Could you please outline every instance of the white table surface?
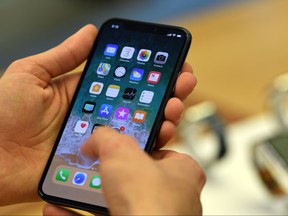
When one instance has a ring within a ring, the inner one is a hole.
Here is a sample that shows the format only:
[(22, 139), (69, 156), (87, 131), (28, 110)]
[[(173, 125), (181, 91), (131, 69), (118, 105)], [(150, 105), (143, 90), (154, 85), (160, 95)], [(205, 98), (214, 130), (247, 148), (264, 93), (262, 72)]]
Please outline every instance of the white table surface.
[[(228, 145), (228, 152), (225, 158), (215, 164), (206, 171), (207, 178), (207, 182), (203, 190), (202, 196), (203, 212), (204, 215), (284, 215), (288, 215), (288, 208), (285, 210), (283, 199), (277, 199), (271, 196), (263, 185), (253, 167), (251, 155), (251, 148), (256, 142), (266, 138), (276, 133), (279, 129), (278, 123), (276, 121), (270, 114), (262, 114), (230, 125), (226, 129)], [(187, 147), (181, 144), (176, 144), (169, 147), (170, 148), (185, 153), (189, 153)]]

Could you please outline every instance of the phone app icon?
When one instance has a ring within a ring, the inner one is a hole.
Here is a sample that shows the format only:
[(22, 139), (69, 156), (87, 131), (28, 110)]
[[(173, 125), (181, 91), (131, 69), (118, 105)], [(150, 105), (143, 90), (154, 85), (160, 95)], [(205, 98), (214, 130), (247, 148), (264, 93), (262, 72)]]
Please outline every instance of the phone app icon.
[(155, 57), (154, 59), (154, 63), (159, 64), (165, 64), (168, 58), (169, 54), (166, 52), (157, 52)]
[(93, 82), (90, 87), (89, 91), (92, 95), (93, 94), (99, 95), (101, 92), (103, 88), (104, 84), (99, 82)]
[(144, 70), (142, 69), (137, 68), (133, 68), (130, 75), (130, 80), (136, 81), (140, 81), (142, 79), (144, 72)]
[(107, 117), (111, 115), (113, 108), (113, 106), (109, 104), (102, 104), (100, 107), (99, 111), (98, 112), (98, 116), (100, 116)]
[(70, 170), (63, 168), (59, 168), (59, 169), (56, 175), (56, 179), (57, 181), (66, 182), (68, 179), (70, 175)]
[(106, 96), (115, 98), (116, 97), (118, 96), (120, 90), (120, 86), (116, 85), (109, 85), (106, 92)]
[(97, 103), (93, 102), (86, 101), (83, 106), (82, 111), (86, 113), (93, 113), (93, 112), (95, 108), (96, 104)]
[(107, 63), (100, 63), (97, 68), (97, 74), (105, 76), (108, 75), (109, 72), (111, 68), (111, 64)]
[(142, 123), (144, 122), (146, 118), (147, 112), (142, 110), (136, 110), (133, 115), (132, 120), (137, 123)]
[(120, 57), (124, 59), (131, 59), (134, 53), (135, 49), (134, 47), (130, 47), (127, 46), (123, 47), (123, 48), (121, 52)]
[(152, 100), (154, 96), (154, 92), (152, 91), (145, 90), (143, 91), (142, 92), (139, 99), (140, 102), (148, 104), (151, 103)]
[(126, 68), (122, 66), (119, 66), (115, 69), (114, 76), (120, 78), (124, 77), (124, 76), (126, 73), (127, 69)]
[(86, 121), (78, 120), (74, 128), (74, 132), (82, 134), (86, 133), (87, 129), (88, 129), (89, 123)]
[(76, 172), (73, 179), (72, 183), (76, 185), (84, 185), (85, 182), (87, 177), (87, 174), (83, 172)]
[(90, 188), (100, 189), (101, 187), (101, 180), (100, 176), (96, 175), (92, 176), (89, 186), (90, 186)]
[(149, 59), (151, 55), (151, 50), (145, 49), (141, 49), (138, 54), (137, 59), (139, 61), (147, 62)]
[(160, 81), (161, 73), (162, 72), (151, 71), (149, 73), (146, 81), (148, 81), (146, 82), (152, 84), (156, 84)]
[(115, 56), (118, 49), (118, 45), (114, 44), (107, 44), (105, 49), (104, 51), (104, 55), (113, 57), (114, 56)]
[(128, 108), (124, 107), (119, 107), (116, 111), (115, 117), (117, 117), (115, 118), (121, 120), (125, 120), (127, 119), (130, 112), (130, 110)]
[(123, 99), (132, 100), (135, 98), (137, 91), (137, 89), (133, 88), (127, 88), (124, 90), (123, 97), (122, 95)]

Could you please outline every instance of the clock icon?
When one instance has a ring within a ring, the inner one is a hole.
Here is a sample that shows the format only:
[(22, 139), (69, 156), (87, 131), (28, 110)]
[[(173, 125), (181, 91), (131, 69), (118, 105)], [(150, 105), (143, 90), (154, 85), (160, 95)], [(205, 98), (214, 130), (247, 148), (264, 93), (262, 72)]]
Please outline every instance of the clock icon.
[(122, 66), (118, 66), (115, 70), (114, 75), (115, 76), (119, 78), (123, 77), (126, 73), (126, 71), (127, 71), (125, 67)]

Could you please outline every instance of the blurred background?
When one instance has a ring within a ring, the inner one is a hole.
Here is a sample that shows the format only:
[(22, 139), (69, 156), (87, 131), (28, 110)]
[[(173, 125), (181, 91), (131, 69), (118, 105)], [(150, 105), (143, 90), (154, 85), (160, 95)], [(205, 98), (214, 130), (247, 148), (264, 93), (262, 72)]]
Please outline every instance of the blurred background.
[[(274, 120), (273, 113), (269, 105), (271, 88), (274, 79), (281, 74), (288, 72), (288, 31), (287, 27), (288, 15), (288, 1), (280, 0), (155, 0), (138, 1), (128, 0), (117, 1), (67, 0), (52, 0), (48, 1), (30, 0), (0, 0), (0, 72), (4, 72), (8, 65), (14, 60), (46, 50), (58, 44), (87, 23), (92, 23), (99, 27), (106, 19), (117, 17), (170, 24), (182, 26), (190, 30), (193, 36), (192, 45), (187, 59), (193, 66), (194, 72), (198, 80), (198, 84), (195, 90), (185, 101), (186, 109), (206, 100), (213, 103), (217, 109), (217, 113), (227, 126), (227, 136), (229, 151), (225, 159), (208, 171), (208, 179), (207, 186), (203, 193), (203, 199), (204, 215), (255, 214), (279, 214), (280, 210), (273, 204), (280, 203), (263, 188), (251, 165), (250, 147), (255, 142), (264, 138), (278, 130), (278, 124)], [(0, 214), (39, 214), (41, 204), (18, 205), (13, 207), (0, 208)], [(248, 183), (238, 182), (242, 178), (246, 179)], [(244, 184), (248, 189), (243, 189)]]

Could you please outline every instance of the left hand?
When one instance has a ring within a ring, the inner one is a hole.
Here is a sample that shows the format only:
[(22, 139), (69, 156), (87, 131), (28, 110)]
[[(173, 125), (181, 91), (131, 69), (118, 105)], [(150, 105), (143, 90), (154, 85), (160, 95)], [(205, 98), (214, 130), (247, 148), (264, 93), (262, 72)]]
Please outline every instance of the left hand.
[[(80, 73), (66, 74), (87, 59), (97, 33), (96, 28), (91, 25), (87, 25), (57, 47), (43, 53), (16, 61), (11, 64), (0, 80), (0, 156), (0, 183), (1, 187), (0, 196), (0, 206), (16, 203), (34, 201), (38, 200), (37, 188), (40, 177), (46, 163), (67, 110), (80, 77)], [(192, 73), (192, 69), (189, 64), (185, 64), (176, 84), (175, 97), (169, 100), (165, 110), (165, 118), (158, 138), (157, 145), (160, 149), (173, 135), (175, 128), (179, 121), (183, 108), (182, 100), (190, 93), (196, 84), (196, 80)]]

